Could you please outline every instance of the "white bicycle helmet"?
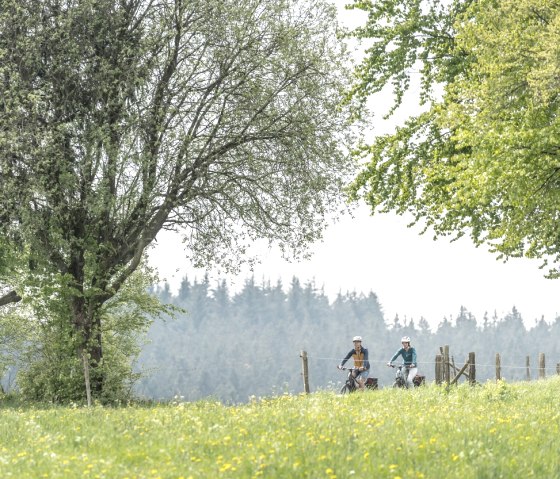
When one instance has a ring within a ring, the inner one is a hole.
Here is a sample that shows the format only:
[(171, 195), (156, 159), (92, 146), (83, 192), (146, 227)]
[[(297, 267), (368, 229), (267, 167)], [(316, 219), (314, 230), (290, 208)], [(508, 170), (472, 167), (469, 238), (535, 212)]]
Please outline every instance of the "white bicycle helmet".
[(401, 338), (401, 344), (402, 342), (406, 342), (410, 343), (411, 341), (410, 337), (406, 336), (405, 336)]
[(358, 341), (362, 342), (360, 341), (362, 341), (362, 337), (360, 336), (354, 336), (353, 338), (353, 342)]

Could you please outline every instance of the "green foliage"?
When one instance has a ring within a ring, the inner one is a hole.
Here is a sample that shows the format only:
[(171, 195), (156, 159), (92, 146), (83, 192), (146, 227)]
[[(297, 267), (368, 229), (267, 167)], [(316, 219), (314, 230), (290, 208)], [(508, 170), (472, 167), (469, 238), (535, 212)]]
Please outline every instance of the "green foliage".
[(518, 398), (518, 394), (515, 388), (508, 384), (504, 380), (500, 380), (493, 384), (489, 383), (485, 389), (486, 397), (488, 401), (495, 401), (502, 402), (507, 401), (514, 400)]
[(492, 0), (477, 2), (463, 0), (449, 3), (436, 0), (404, 2), (356, 2), (356, 6), (369, 12), (368, 24), (355, 32), (356, 37), (372, 40), (377, 47), (370, 51), (359, 70), (354, 94), (364, 97), (390, 83), (395, 85), (397, 106), (410, 83), (411, 69), (419, 70), (423, 101), (435, 88), (441, 95), (432, 95), (427, 111), (410, 119), (392, 134), (379, 137), (371, 145), (358, 153), (369, 161), (352, 186), (353, 198), (364, 197), (374, 211), (408, 212), (438, 236), (469, 234), (476, 245), (486, 243), (502, 258), (522, 256), (541, 258), (550, 278), (559, 276), (560, 246), (558, 231), (560, 204), (558, 192), (559, 129), (558, 41), (560, 10), (557, 2), (529, 0), (496, 2)]
[(350, 97), (357, 97), (363, 106), (371, 94), (380, 92), (390, 84), (395, 97), (395, 103), (389, 114), (393, 113), (402, 103), (405, 93), (409, 88), (415, 74), (421, 73), (421, 103), (428, 102), (434, 94), (434, 87), (439, 83), (448, 81), (460, 68), (460, 58), (453, 54), (454, 44), (454, 21), (471, 0), (454, 0), (450, 2), (414, 0), (396, 0), (366, 1), (355, 0), (346, 8), (364, 10), (367, 14), (367, 19), (364, 25), (355, 29), (350, 36), (366, 41), (366, 56), (355, 72), (356, 80), (350, 93)]
[[(32, 260), (27, 288), (33, 288), (45, 303), (45, 317), (54, 314), (53, 302), (61, 301), (56, 314), (76, 330), (63, 332), (88, 351), (92, 368), (102, 368), (106, 348), (98, 335), (105, 327), (103, 305), (122, 289), (131, 274), (139, 267), (147, 249), (161, 229), (183, 229), (186, 253), (197, 264), (219, 263), (233, 268), (256, 237), (278, 243), (287, 255), (298, 256), (321, 235), (326, 215), (340, 208), (341, 193), (353, 163), (347, 152), (349, 112), (340, 102), (349, 77), (344, 47), (337, 37), (334, 8), (321, 0), (209, 0), (148, 2), (105, 0), (66, 1), (4, 0), (0, 9), (0, 186), (0, 237), (18, 237)], [(102, 377), (92, 388), (97, 394), (108, 379)]]
[(79, 274), (72, 268), (83, 267), (83, 288), (110, 294), (162, 227), (186, 226), (189, 254), (204, 265), (209, 261), (238, 262), (239, 253), (254, 237), (266, 237), (295, 253), (321, 233), (324, 214), (334, 208), (351, 163), (344, 151), (346, 112), (339, 104), (347, 78), (342, 45), (337, 42), (333, 9), (318, 0), (311, 2), (265, 1), (200, 1), (162, 5), (151, 3), (137, 5), (105, 0), (75, 3), (57, 2), (38, 9), (33, 1), (6, 1), (1, 16), (0, 54), (5, 92), (1, 106), (0, 163), (2, 174), (2, 207), (37, 253), (63, 273)]
[[(17, 292), (22, 293), (25, 282), (21, 271), (25, 271), (25, 263), (28, 258), (24, 248), (8, 237), (0, 237), (0, 297), (4, 298), (13, 297), (0, 306), (0, 382), (9, 371), (13, 380), (13, 369), (31, 334), (33, 327), (30, 320), (32, 311), (20, 302), (21, 298)], [(13, 385), (11, 380), (5, 386), (8, 390)], [(0, 384), (0, 392), (5, 385)]]
[[(2, 380), (11, 368), (18, 363), (18, 359), (24, 349), (25, 344), (29, 337), (31, 328), (28, 318), (24, 315), (11, 309), (7, 311), (5, 306), (0, 315), (0, 380)], [(0, 383), (0, 391), (4, 388)], [(12, 384), (7, 384), (8, 388)]]
[(4, 306), (19, 302), (22, 299), (20, 295), (22, 287), (22, 270), (25, 270), (29, 259), (28, 253), (18, 239), (12, 235), (4, 234), (0, 230), (0, 308), (4, 308)]
[[(17, 378), (18, 389), (23, 399), (41, 402), (62, 403), (75, 402), (80, 403), (85, 400), (85, 387), (82, 357), (76, 352), (81, 350), (81, 339), (76, 333), (69, 318), (70, 312), (59, 307), (66, 302), (59, 300), (66, 290), (63, 286), (57, 293), (58, 297), (45, 305), (39, 294), (37, 303), (27, 300), (35, 310), (28, 321), (33, 327), (32, 335), (28, 335), (21, 346), (17, 363), (20, 367)], [(102, 316), (100, 336), (104, 351), (102, 364), (89, 373), (104, 382), (103, 392), (96, 398), (104, 403), (125, 401), (130, 399), (133, 385), (142, 375), (134, 370), (134, 363), (145, 340), (145, 334), (152, 321), (163, 315), (171, 315), (180, 310), (170, 305), (164, 305), (148, 291), (149, 285), (157, 279), (149, 270), (145, 269), (134, 273), (116, 295), (104, 305), (100, 312)]]
[[(2, 447), (3, 473), (6, 477), (85, 477), (199, 478), (222, 476), (237, 478), (269, 477), (382, 478), (436, 478), (477, 479), (483, 477), (558, 477), (560, 469), (555, 438), (559, 433), (560, 415), (555, 405), (560, 389), (560, 379), (506, 385), (489, 383), (481, 387), (460, 386), (449, 391), (431, 386), (412, 391), (386, 389), (345, 396), (323, 393), (266, 399), (235, 407), (228, 407), (214, 401), (172, 404), (154, 407), (17, 409), (0, 406), (0, 434), (5, 440)], [(505, 388), (511, 392), (505, 396), (494, 392)]]
[(17, 385), (23, 400), (42, 402), (62, 403), (80, 399), (85, 397), (85, 386), (83, 372), (83, 365), (76, 353), (76, 342), (66, 321), (58, 320), (55, 325), (52, 319), (46, 324), (40, 326), (36, 332), (35, 341), (24, 350), (21, 356), (22, 366), (18, 373)]

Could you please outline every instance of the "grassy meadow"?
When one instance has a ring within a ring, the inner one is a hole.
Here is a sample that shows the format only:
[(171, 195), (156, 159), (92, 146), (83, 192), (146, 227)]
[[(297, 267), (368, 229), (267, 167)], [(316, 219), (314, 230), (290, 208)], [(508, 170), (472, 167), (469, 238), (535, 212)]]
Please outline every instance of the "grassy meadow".
[(20, 408), (0, 403), (0, 474), (1, 478), (143, 478), (343, 478), (473, 478), (560, 478), (560, 377), (526, 383), (490, 383), (474, 387), (461, 385), (450, 390), (432, 385), (411, 391), (386, 389), (343, 396), (330, 392), (256, 400), (240, 406), (227, 406), (211, 401), (162, 405), (150, 407), (132, 406), (124, 408)]

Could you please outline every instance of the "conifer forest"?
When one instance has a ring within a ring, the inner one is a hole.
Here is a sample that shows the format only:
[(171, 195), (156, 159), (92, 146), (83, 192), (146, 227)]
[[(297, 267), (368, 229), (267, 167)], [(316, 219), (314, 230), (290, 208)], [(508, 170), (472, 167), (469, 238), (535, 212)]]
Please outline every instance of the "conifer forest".
[(171, 303), (179, 308), (175, 318), (160, 318), (151, 325), (136, 368), (144, 374), (134, 389), (139, 396), (152, 399), (172, 399), (176, 397), (189, 400), (211, 397), (226, 403), (245, 402), (253, 397), (303, 392), (301, 350), (308, 353), (310, 387), (312, 391), (335, 388), (346, 376), (335, 367), (352, 347), (352, 336), (363, 335), (371, 364), (370, 376), (378, 378), (380, 388), (392, 385), (393, 371), (385, 364), (400, 346), (400, 338), (405, 335), (410, 336), (418, 354), (419, 374), (425, 375), (427, 381), (434, 381), (434, 362), (440, 346), (447, 345), (458, 367), (463, 365), (469, 352), (475, 352), (479, 383), (495, 377), (495, 353), (501, 354), (502, 376), (509, 381), (526, 380), (526, 356), (530, 357), (532, 379), (537, 379), (538, 353), (545, 353), (547, 360), (547, 374), (553, 374), (560, 357), (560, 348), (556, 339), (560, 330), (560, 318), (537, 318), (529, 328), (513, 304), (509, 313), (500, 318), (491, 310), (481, 318), (474, 317), (466, 308), (458, 304), (456, 316), (440, 318), (436, 328), (431, 328), (435, 318), (388, 318), (384, 316), (382, 302), (373, 291), (366, 294), (353, 292), (341, 293), (331, 302), (319, 286), (312, 283), (302, 284), (295, 276), (289, 285), (247, 279), (239, 292), (231, 295), (225, 280), (212, 285), (207, 278), (192, 281), (185, 277), (177, 293), (173, 294), (167, 284), (152, 291), (162, 302)]

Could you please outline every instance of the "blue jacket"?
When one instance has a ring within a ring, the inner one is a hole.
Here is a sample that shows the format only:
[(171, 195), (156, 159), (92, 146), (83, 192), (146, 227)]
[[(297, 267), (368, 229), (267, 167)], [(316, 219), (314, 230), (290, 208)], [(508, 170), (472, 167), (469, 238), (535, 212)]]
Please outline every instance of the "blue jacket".
[(393, 362), (400, 354), (402, 357), (405, 365), (409, 365), (412, 364), (417, 365), (417, 357), (415, 349), (416, 348), (410, 347), (407, 352), (404, 348), (399, 349), (393, 356), (390, 360), (390, 362)]

